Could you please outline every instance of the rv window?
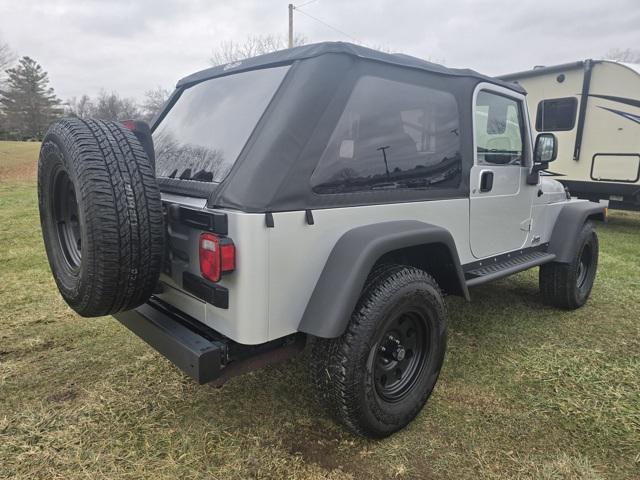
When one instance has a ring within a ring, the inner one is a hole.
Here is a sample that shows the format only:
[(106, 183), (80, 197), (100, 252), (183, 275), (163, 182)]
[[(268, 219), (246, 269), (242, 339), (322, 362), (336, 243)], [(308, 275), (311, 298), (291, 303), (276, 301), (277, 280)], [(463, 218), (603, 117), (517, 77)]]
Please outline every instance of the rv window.
[(574, 128), (577, 108), (577, 99), (573, 97), (565, 98), (549, 99), (539, 102), (537, 109), (536, 124), (536, 130), (540, 132), (561, 131), (571, 130)]
[(475, 135), (477, 155), (477, 164), (482, 165), (521, 165), (523, 161), (523, 126), (522, 105), (520, 101), (486, 91), (480, 91), (477, 96), (475, 111)]
[(453, 94), (421, 85), (417, 85), (375, 77), (365, 76), (357, 82), (337, 125), (311, 177), (311, 184), (316, 193), (339, 193), (420, 188), (456, 188), (460, 185), (462, 164), (460, 148), (458, 104)]

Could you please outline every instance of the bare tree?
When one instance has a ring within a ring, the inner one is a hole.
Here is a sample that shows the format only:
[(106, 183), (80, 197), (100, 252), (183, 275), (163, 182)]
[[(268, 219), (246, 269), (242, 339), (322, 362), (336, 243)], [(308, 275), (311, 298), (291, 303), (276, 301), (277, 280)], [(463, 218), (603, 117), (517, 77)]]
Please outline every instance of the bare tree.
[(153, 118), (162, 107), (170, 95), (169, 91), (158, 86), (157, 88), (146, 92), (145, 99), (140, 106), (134, 98), (123, 98), (118, 93), (102, 90), (95, 99), (92, 98), (85, 94), (79, 97), (73, 97), (65, 103), (65, 114), (71, 116), (84, 119), (89, 118), (94, 118), (117, 121), (129, 119), (136, 119), (140, 118), (148, 121)]
[[(209, 62), (214, 66), (230, 63), (247, 58), (287, 48), (287, 42), (284, 36), (274, 35), (256, 35), (247, 37), (245, 41), (241, 43), (230, 40), (221, 42), (219, 46), (214, 50)], [(297, 34), (294, 38), (294, 46), (302, 45), (306, 43), (306, 37)]]
[(604, 57), (606, 59), (630, 63), (640, 63), (640, 50), (627, 48), (625, 49), (613, 48), (606, 53)]
[(140, 118), (141, 114), (136, 101), (130, 98), (122, 98), (116, 92), (107, 93), (105, 90), (101, 91), (96, 100), (95, 105), (91, 112), (91, 116), (99, 119), (116, 121), (130, 119)]
[(16, 59), (15, 55), (8, 44), (0, 39), (0, 87), (2, 83), (6, 78), (6, 70), (13, 65)]
[(161, 110), (170, 96), (170, 91), (159, 86), (154, 89), (145, 92), (145, 98), (143, 101), (141, 106), (142, 110), (142, 118), (149, 123)]
[(71, 116), (72, 116), (84, 119), (88, 118), (92, 116), (95, 109), (93, 102), (89, 96), (84, 93), (79, 99), (75, 97), (71, 98), (65, 105), (65, 114)]

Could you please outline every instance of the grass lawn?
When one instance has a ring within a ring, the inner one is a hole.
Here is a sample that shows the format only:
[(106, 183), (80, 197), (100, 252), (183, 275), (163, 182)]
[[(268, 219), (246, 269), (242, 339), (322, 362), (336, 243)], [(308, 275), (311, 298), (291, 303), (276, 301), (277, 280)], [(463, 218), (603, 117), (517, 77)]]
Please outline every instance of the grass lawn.
[(211, 478), (376, 479), (399, 478), (502, 478), (579, 479), (640, 478), (640, 214), (614, 212), (609, 223), (599, 229), (601, 244), (600, 267), (593, 294), (586, 307), (570, 313), (542, 306), (535, 270), (472, 290), (473, 303), (450, 297), (447, 301), (450, 312), (449, 347), (441, 378), (427, 407), (407, 429), (382, 442), (355, 438), (331, 422), (315, 404), (302, 358), (236, 378), (220, 389), (198, 386), (112, 318), (80, 319), (59, 297), (45, 257), (39, 226), (34, 175), (38, 144), (0, 142), (0, 427), (0, 478)]

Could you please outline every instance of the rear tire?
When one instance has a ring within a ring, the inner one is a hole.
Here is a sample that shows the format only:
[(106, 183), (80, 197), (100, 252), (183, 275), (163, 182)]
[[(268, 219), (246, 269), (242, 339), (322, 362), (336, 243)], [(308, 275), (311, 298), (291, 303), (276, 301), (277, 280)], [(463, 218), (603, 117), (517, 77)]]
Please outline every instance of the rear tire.
[(570, 263), (558, 263), (554, 262), (540, 266), (539, 272), (539, 284), (543, 299), (547, 304), (569, 310), (577, 309), (585, 304), (591, 292), (595, 280), (597, 269), (599, 250), (598, 238), (593, 223), (588, 220), (584, 225), (576, 240), (577, 247), (574, 257)]
[(333, 339), (315, 339), (311, 352), (311, 372), (320, 402), (335, 419), (357, 435), (375, 438), (385, 437), (403, 428), (420, 412), (435, 386), (445, 355), (447, 325), (445, 304), (438, 285), (432, 277), (422, 270), (395, 265), (376, 270), (373, 279), (369, 281), (356, 307), (346, 331), (341, 337)]
[(65, 301), (80, 315), (90, 317), (112, 314), (139, 306), (149, 298), (158, 280), (164, 256), (164, 230), (160, 193), (151, 163), (134, 134), (119, 123), (96, 120), (64, 119), (53, 124), (47, 132), (41, 147), (38, 170), (38, 191), (41, 224), (45, 246), (53, 276)]

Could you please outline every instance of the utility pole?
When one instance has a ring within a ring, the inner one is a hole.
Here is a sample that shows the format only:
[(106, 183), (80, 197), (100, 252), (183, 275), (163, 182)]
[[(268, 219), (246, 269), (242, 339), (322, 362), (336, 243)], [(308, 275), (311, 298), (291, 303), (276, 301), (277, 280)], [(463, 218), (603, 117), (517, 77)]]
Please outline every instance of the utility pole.
[(288, 40), (288, 48), (292, 48), (293, 46), (293, 15), (294, 5), (290, 3), (288, 6), (289, 19)]
[(385, 168), (386, 172), (387, 180), (390, 181), (390, 174), (388, 166), (386, 151), (386, 150), (390, 148), (390, 146), (382, 146), (378, 148), (375, 150), (382, 151), (384, 164), (385, 164)]

